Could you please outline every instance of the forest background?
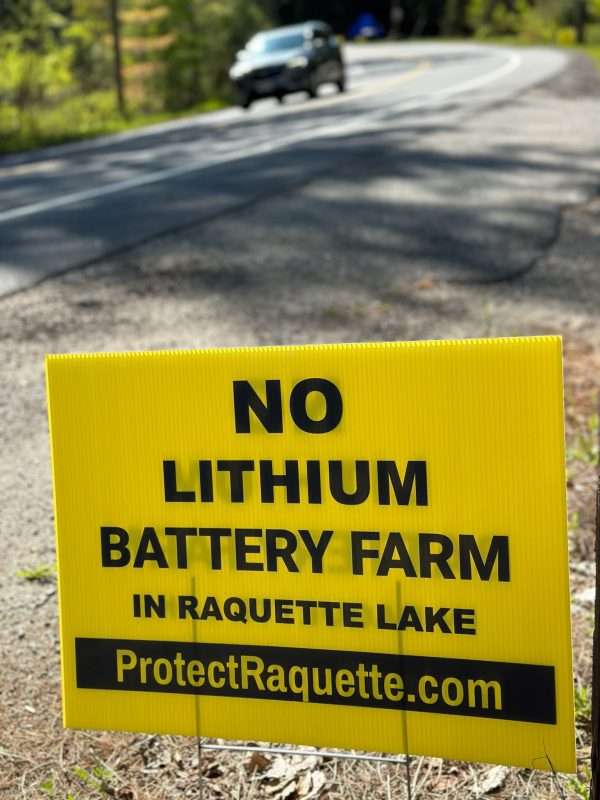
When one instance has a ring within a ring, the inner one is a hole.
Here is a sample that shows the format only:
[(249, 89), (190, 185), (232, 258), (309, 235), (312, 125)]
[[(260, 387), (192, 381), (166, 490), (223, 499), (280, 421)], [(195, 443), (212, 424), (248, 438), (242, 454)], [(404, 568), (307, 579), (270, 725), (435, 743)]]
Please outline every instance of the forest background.
[(236, 53), (255, 31), (310, 19), (324, 19), (342, 38), (359, 13), (371, 12), (391, 37), (405, 39), (428, 37), (464, 37), (583, 48), (600, 63), (600, 0), (0, 0), (0, 154), (117, 131), (185, 114), (222, 107), (235, 101), (227, 73)]

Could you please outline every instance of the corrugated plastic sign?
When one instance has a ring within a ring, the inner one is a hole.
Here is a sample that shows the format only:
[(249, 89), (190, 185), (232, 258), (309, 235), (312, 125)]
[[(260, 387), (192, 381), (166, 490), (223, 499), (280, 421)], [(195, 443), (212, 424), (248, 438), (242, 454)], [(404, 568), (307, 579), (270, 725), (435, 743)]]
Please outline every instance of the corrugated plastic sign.
[(71, 727), (175, 733), (429, 755), (567, 771), (575, 769), (566, 518), (561, 346), (558, 337), (59, 356), (47, 357), (59, 570), (64, 720)]

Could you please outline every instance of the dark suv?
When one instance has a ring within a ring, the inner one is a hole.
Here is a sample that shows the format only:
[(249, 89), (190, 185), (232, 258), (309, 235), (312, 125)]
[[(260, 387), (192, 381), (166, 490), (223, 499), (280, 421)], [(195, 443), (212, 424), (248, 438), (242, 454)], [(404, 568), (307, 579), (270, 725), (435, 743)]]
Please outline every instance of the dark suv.
[(264, 97), (275, 97), (281, 101), (286, 94), (298, 91), (307, 91), (310, 97), (315, 97), (321, 84), (334, 83), (341, 92), (345, 90), (345, 72), (341, 50), (332, 29), (323, 22), (307, 22), (302, 24), (284, 27), (255, 35), (238, 54), (229, 74), (238, 91), (240, 104), (247, 109), (253, 100)]

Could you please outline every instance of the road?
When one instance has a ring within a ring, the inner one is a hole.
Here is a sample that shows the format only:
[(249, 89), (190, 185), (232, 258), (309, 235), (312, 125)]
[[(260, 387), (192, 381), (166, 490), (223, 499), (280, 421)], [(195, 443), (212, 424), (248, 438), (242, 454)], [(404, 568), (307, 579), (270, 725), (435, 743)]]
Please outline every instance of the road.
[[(255, 104), (250, 112), (232, 109), (161, 125), (144, 130), (0, 160), (0, 293), (11, 293), (51, 275), (88, 263), (154, 237), (249, 205), (261, 198), (278, 196), (353, 161), (358, 176), (366, 161), (396, 155), (406, 168), (407, 200), (411, 199), (411, 178), (420, 204), (424, 201), (421, 171), (428, 170), (430, 197), (439, 196), (438, 177), (455, 173), (470, 153), (444, 153), (443, 148), (414, 149), (429, 135), (458, 128), (469, 118), (502, 102), (512, 109), (523, 91), (552, 77), (564, 67), (565, 56), (550, 50), (515, 50), (464, 44), (384, 44), (348, 47), (349, 90), (344, 96), (326, 92), (314, 102), (292, 96), (281, 106), (268, 99)], [(537, 245), (548, 237), (556, 207), (557, 173), (536, 168), (537, 190), (528, 198), (521, 181), (506, 186), (505, 173), (513, 154), (487, 153), (477, 165), (486, 175), (497, 174), (496, 220), (483, 220), (474, 240), (464, 241), (456, 234), (461, 228), (454, 199), (471, 197), (477, 207), (476, 185), (459, 186), (450, 208), (439, 210), (434, 227), (454, 277), (488, 279), (522, 268), (535, 254)], [(471, 248), (487, 243), (495, 250), (499, 224), (503, 231), (513, 225), (522, 257), (514, 265), (490, 256), (480, 263)], [(411, 226), (410, 237), (431, 233), (431, 208), (425, 208)], [(568, 190), (577, 193), (588, 180), (583, 172)], [(519, 204), (519, 218), (511, 218), (511, 202)]]

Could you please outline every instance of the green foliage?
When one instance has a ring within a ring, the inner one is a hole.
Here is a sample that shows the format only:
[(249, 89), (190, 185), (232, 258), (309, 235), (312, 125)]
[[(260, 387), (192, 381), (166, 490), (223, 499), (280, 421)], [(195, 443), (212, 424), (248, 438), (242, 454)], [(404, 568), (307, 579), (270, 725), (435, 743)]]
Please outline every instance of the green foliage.
[(569, 531), (573, 534), (577, 532), (580, 526), (580, 517), (579, 512), (576, 511), (569, 515), (568, 524)]
[(575, 694), (575, 714), (577, 723), (587, 726), (591, 725), (591, 690), (589, 690), (587, 686), (580, 685), (576, 687)]
[(588, 765), (584, 765), (578, 774), (567, 779), (567, 786), (570, 791), (574, 793), (577, 798), (581, 798), (581, 800), (589, 800), (589, 791), (591, 776), (591, 772)]
[(600, 12), (599, 13), (597, 18), (599, 22), (590, 24), (587, 27), (587, 43), (591, 45), (600, 45)]
[[(54, 800), (58, 800), (59, 796), (55, 785), (55, 781), (53, 777), (48, 777), (41, 782), (39, 786), (40, 790), (45, 796)], [(60, 795), (61, 800), (77, 800), (76, 796), (70, 792), (65, 795)]]
[(467, 5), (466, 0), (446, 0), (444, 15), (442, 22), (442, 32), (447, 36), (461, 35), (465, 33), (466, 27), (466, 19)]
[[(233, 99), (227, 72), (237, 51), (255, 31), (291, 20), (302, 17), (309, 8), (308, 0), (295, 1), (285, 13), (280, 0), (119, 0), (126, 95), (131, 117), (124, 121), (115, 109), (112, 42), (107, 0), (0, 0), (0, 152), (9, 152), (121, 130), (181, 113), (222, 106)], [(403, 0), (403, 6), (415, 36), (421, 31), (443, 29), (447, 35), (460, 35), (471, 30), (481, 36), (511, 36), (527, 42), (553, 42), (569, 47), (578, 16), (576, 0)], [(585, 0), (587, 11), (586, 41), (600, 45), (600, 0)], [(344, 0), (329, 0), (322, 4), (322, 17), (342, 20), (348, 13)], [(589, 458), (591, 445), (588, 441), (574, 445), (574, 458)], [(600, 62), (600, 46), (584, 49)]]
[(112, 770), (99, 761), (97, 764), (88, 769), (81, 767), (74, 767), (72, 771), (74, 775), (80, 782), (86, 793), (92, 792), (93, 796), (105, 798), (114, 797), (115, 793), (114, 789), (111, 783), (115, 776)]
[(512, 3), (495, 0), (470, 0), (467, 9), (467, 18), (470, 28), (475, 31), (478, 36), (484, 38), (495, 36), (513, 35), (517, 32), (519, 25), (519, 17), (521, 9), (520, 3)]
[(168, 28), (174, 36), (173, 43), (165, 53), (165, 70), (162, 80), (162, 90), (166, 108), (175, 110), (185, 108), (210, 97), (228, 97), (231, 91), (228, 78), (228, 71), (236, 52), (255, 31), (268, 27), (268, 20), (256, 0), (166, 0), (169, 8)]
[(77, 87), (82, 93), (111, 87), (112, 56), (106, 40), (106, 36), (102, 35), (102, 25), (93, 25), (90, 21), (76, 20), (65, 29), (63, 37), (71, 50), (71, 66), (73, 77), (77, 83)]
[[(577, 21), (577, 3), (572, 0), (469, 0), (467, 8), (467, 21), (470, 28), (481, 38), (504, 36), (517, 36), (527, 43), (546, 42), (569, 46), (573, 43), (575, 35), (574, 27)], [(600, 0), (581, 0), (585, 3), (587, 22), (600, 19)]]
[[(575, 719), (578, 726), (584, 728), (589, 731), (591, 725), (592, 705), (591, 707), (592, 693), (588, 686), (580, 684), (576, 686), (574, 698), (575, 702)], [(589, 766), (586, 764), (578, 770), (578, 774), (569, 778), (567, 782), (568, 789), (577, 797), (583, 800), (589, 800), (589, 788), (591, 775)]]
[(577, 46), (577, 49), (584, 53), (594, 61), (596, 62), (598, 68), (600, 69), (600, 43), (595, 45), (591, 45)]
[[(107, 85), (107, 49), (101, 34), (106, 24), (101, 16), (89, 16), (90, 5), (101, 0), (76, 0), (70, 5), (61, 6), (62, 0), (31, 0), (27, 3), (15, 2), (8, 6), (4, 17), (6, 22), (0, 35), (0, 132), (3, 151), (15, 149), (11, 144), (17, 136), (23, 146), (36, 141), (41, 126), (40, 113), (62, 107), (65, 101), (79, 94), (91, 91), (98, 85)], [(83, 16), (88, 12), (89, 19), (78, 18), (78, 12)]]
[(599, 463), (599, 421), (598, 414), (593, 414), (586, 420), (585, 427), (577, 435), (571, 445), (567, 450), (567, 462), (577, 461), (597, 467)]
[(549, 13), (549, 9), (541, 4), (538, 6), (527, 7), (521, 11), (518, 22), (516, 32), (527, 43), (550, 42), (554, 41), (557, 31), (557, 24), (556, 19), (553, 14)]
[(85, 795), (77, 793), (58, 794), (54, 777), (51, 776), (45, 779), (39, 784), (39, 788), (45, 796), (54, 800), (75, 800), (82, 800), (89, 797), (113, 797), (115, 793), (111, 783), (115, 776), (113, 772), (99, 761), (95, 766), (88, 769), (83, 767), (77, 766), (71, 768), (72, 777), (80, 784)]
[(102, 793), (113, 793), (110, 788), (110, 782), (114, 775), (112, 771), (102, 764), (98, 763), (90, 769), (77, 766), (72, 770), (75, 777), (87, 788), (94, 791)]
[(27, 581), (44, 583), (48, 582), (54, 578), (56, 570), (55, 566), (47, 565), (39, 565), (32, 568), (25, 568), (18, 571), (17, 576)]
[(0, 72), (0, 97), (16, 106), (23, 113), (30, 105), (54, 99), (62, 93), (72, 82), (71, 68), (73, 53), (71, 46), (46, 46), (41, 42), (39, 48), (28, 47), (29, 31), (22, 32), (9, 32), (0, 35), (0, 61), (2, 65)]
[[(51, 107), (37, 106), (31, 107), (23, 118), (26, 124), (20, 124), (21, 117), (14, 105), (0, 104), (0, 153), (9, 153), (107, 134), (114, 133), (167, 120), (179, 115), (171, 112), (163, 112), (152, 114), (133, 113), (126, 120), (117, 112), (114, 91), (101, 91), (82, 96), (71, 97)], [(225, 102), (217, 98), (212, 98), (187, 109), (185, 113), (196, 113), (215, 110), (224, 106)]]
[(55, 797), (55, 782), (53, 777), (48, 777), (40, 783), (39, 787), (42, 792), (49, 797)]
[(138, 124), (168, 118), (168, 113), (222, 106), (229, 99), (230, 89), (227, 73), (235, 53), (253, 31), (269, 25), (256, 0), (155, 0), (154, 4), (132, 0), (120, 0), (123, 28), (123, 53), (132, 120), (122, 120), (116, 109), (113, 94), (113, 59), (106, 0), (14, 0), (13, 5), (2, 6), (1, 19), (6, 21), (0, 33), (0, 151), (9, 152), (125, 129), (135, 120)]
[(571, 46), (575, 44), (576, 38), (576, 33), (574, 28), (570, 27), (561, 27), (556, 31), (555, 38), (556, 43), (561, 46)]

